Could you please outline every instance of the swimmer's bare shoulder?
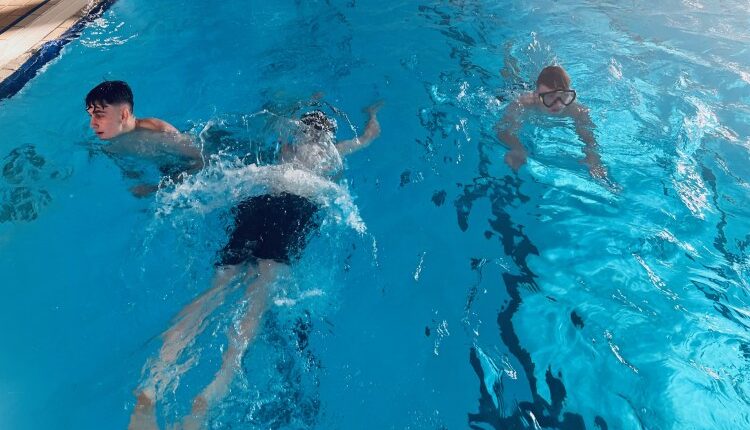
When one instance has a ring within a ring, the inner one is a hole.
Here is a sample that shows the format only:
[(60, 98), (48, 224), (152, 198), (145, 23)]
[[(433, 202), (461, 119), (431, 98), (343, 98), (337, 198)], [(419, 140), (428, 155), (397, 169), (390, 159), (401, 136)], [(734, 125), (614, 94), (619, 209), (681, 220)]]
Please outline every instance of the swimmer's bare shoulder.
[(158, 132), (169, 133), (180, 133), (175, 127), (163, 120), (156, 118), (144, 118), (142, 119), (136, 119), (136, 128), (143, 130), (149, 130)]
[(535, 95), (532, 91), (527, 93), (524, 93), (519, 96), (511, 103), (507, 107), (503, 116), (497, 125), (504, 124), (512, 128), (516, 128), (521, 125), (519, 123), (520, 118), (526, 112), (536, 107), (536, 100)]
[[(520, 121), (525, 112), (536, 105), (534, 93), (531, 92), (520, 95), (506, 107), (503, 115), (497, 123), (496, 128), (499, 137), (507, 132), (515, 133), (520, 126)], [(505, 140), (501, 136), (500, 140)]]

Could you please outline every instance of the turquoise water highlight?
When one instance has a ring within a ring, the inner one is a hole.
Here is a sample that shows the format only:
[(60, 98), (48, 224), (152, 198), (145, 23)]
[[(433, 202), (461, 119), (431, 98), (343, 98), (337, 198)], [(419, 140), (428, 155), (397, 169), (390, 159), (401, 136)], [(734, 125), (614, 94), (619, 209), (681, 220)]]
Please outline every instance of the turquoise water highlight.
[[(176, 313), (209, 285), (216, 250), (223, 246), (232, 199), (225, 191), (233, 177), (250, 187), (261, 178), (221, 157), (189, 187), (166, 187), (156, 198), (136, 200), (127, 191), (134, 183), (97, 150), (82, 104), (86, 92), (104, 78), (127, 80), (135, 90), (137, 115), (162, 117), (197, 137), (210, 123), (236, 131), (243, 118), (268, 108), (291, 114), (294, 104), (320, 92), (360, 130), (366, 118), (360, 109), (378, 99), (386, 100), (380, 116), (384, 134), (368, 148), (348, 158), (342, 186), (367, 230), (333, 222), (314, 240), (293, 273), (279, 282), (261, 334), (248, 353), (231, 394), (211, 416), (212, 428), (534, 428), (534, 418), (542, 428), (682, 429), (749, 428), (748, 239), (747, 195), (750, 104), (749, 15), (743, 2), (667, 2), (657, 6), (641, 2), (560, 2), (543, 6), (526, 2), (281, 2), (161, 3), (121, 0), (90, 26), (17, 95), (0, 103), (1, 153), (4, 170), (0, 183), (4, 217), (0, 223), (1, 323), (5, 327), (0, 364), (0, 427), (17, 429), (126, 427), (143, 365), (160, 347), (159, 337)], [(531, 158), (516, 178), (507, 167), (492, 128), (509, 100), (532, 82), (538, 70), (554, 60), (567, 67), (581, 101), (591, 108), (604, 163), (622, 190), (615, 193), (593, 180), (575, 158), (582, 147), (565, 123), (528, 123), (521, 135)], [(236, 304), (228, 299), (188, 354), (198, 360), (160, 405), (160, 422), (173, 423), (187, 412), (190, 400), (215, 371)], [(245, 129), (248, 142), (273, 139), (259, 115)], [(355, 135), (344, 120), (339, 120), (341, 139)]]

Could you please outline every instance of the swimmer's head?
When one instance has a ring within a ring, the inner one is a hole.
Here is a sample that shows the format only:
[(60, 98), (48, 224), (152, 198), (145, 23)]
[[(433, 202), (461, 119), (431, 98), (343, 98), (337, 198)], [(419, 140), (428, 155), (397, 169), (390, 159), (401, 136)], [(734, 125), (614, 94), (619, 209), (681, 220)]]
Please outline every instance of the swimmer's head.
[(133, 113), (133, 94), (128, 84), (122, 81), (104, 81), (89, 92), (85, 99), (85, 107), (90, 116), (90, 126), (100, 139), (107, 140), (116, 137), (131, 128), (135, 120)]
[(301, 116), (300, 121), (303, 125), (303, 132), (306, 134), (317, 134), (324, 133), (334, 135), (337, 130), (337, 124), (335, 119), (327, 117), (320, 109), (305, 113)]
[(556, 114), (561, 112), (575, 100), (576, 96), (576, 91), (571, 89), (571, 82), (570, 78), (564, 69), (559, 66), (548, 66), (543, 69), (537, 78), (535, 95), (542, 109), (550, 113)]

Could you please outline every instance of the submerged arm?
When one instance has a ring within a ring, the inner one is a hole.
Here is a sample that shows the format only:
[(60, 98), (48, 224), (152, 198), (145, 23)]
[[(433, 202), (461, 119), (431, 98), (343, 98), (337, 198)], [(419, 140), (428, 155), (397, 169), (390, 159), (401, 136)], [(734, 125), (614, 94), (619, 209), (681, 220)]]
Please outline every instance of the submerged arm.
[(364, 110), (370, 115), (364, 131), (362, 135), (349, 140), (340, 141), (336, 144), (336, 148), (343, 157), (367, 146), (380, 135), (381, 129), (376, 115), (378, 111), (382, 106), (382, 101), (378, 101)]
[[(184, 179), (186, 175), (195, 174), (203, 168), (203, 162), (199, 154), (198, 158), (191, 158), (189, 162), (179, 168), (171, 173), (167, 172), (162, 178), (168, 178), (172, 183), (177, 183)], [(159, 184), (147, 183), (142, 183), (131, 188), (130, 190), (133, 195), (137, 197), (144, 197), (159, 190)], [(169, 169), (170, 166), (162, 166), (162, 169)], [(200, 152), (196, 148), (195, 150), (200, 154)]]
[(601, 162), (600, 156), (598, 152), (598, 146), (594, 134), (595, 126), (590, 117), (588, 110), (578, 105), (578, 109), (574, 116), (577, 134), (584, 144), (583, 152), (584, 156), (583, 162), (588, 165), (591, 176), (597, 178), (603, 178), (607, 177), (607, 173)]
[[(183, 176), (183, 174), (194, 174), (201, 170), (204, 166), (204, 160), (200, 149), (193, 145), (193, 140), (189, 135), (181, 133), (173, 126), (161, 120), (150, 118), (143, 120), (139, 120), (139, 127), (143, 129), (154, 131), (163, 134), (152, 144), (160, 146), (163, 151), (168, 154), (174, 155), (182, 159), (179, 163), (179, 168), (172, 172), (166, 175), (172, 182), (178, 182)], [(158, 190), (158, 184), (141, 184), (131, 188), (131, 192), (138, 197), (143, 197)]]
[(507, 107), (502, 119), (497, 123), (495, 127), (498, 139), (509, 149), (504, 158), (505, 162), (515, 171), (526, 162), (527, 154), (525, 149), (517, 136), (518, 131), (520, 128), (520, 117), (523, 111), (524, 106), (523, 102), (520, 98)]
[[(191, 168), (187, 170), (189, 174), (199, 170), (203, 167), (203, 158), (200, 150), (192, 145), (193, 142), (191, 137), (185, 134), (180, 133), (178, 129), (167, 122), (157, 118), (146, 118), (144, 119), (138, 119), (136, 123), (137, 128), (143, 130), (147, 130), (165, 134), (170, 138), (164, 139), (160, 139), (158, 143), (163, 145), (163, 149), (170, 153), (184, 157), (190, 160)], [(194, 166), (198, 166), (196, 170)]]

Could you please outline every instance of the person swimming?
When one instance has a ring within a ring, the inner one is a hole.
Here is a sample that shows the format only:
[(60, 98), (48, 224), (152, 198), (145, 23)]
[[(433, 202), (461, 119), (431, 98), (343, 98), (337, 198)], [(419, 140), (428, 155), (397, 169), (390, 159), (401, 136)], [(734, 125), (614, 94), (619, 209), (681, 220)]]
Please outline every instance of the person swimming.
[(579, 138), (584, 144), (582, 162), (586, 164), (592, 177), (603, 179), (607, 178), (607, 169), (602, 165), (594, 132), (594, 124), (590, 117), (588, 108), (577, 102), (577, 92), (571, 88), (571, 80), (566, 71), (560, 66), (548, 66), (541, 71), (537, 78), (535, 91), (523, 94), (507, 107), (504, 116), (496, 125), (497, 138), (509, 148), (503, 159), (515, 172), (527, 161), (527, 152), (518, 137), (518, 132), (521, 127), (521, 121), (527, 115), (534, 112), (550, 116), (572, 118), (575, 124), (575, 130)]
[[(288, 270), (303, 252), (309, 237), (318, 227), (320, 206), (309, 197), (301, 195), (277, 183), (272, 191), (244, 199), (232, 209), (233, 227), (224, 246), (217, 254), (216, 271), (211, 288), (185, 307), (176, 317), (174, 325), (162, 335), (163, 343), (157, 358), (147, 365), (148, 378), (136, 391), (137, 402), (131, 417), (129, 429), (156, 429), (155, 404), (163, 387), (170, 381), (172, 369), (186, 347), (190, 345), (205, 326), (204, 321), (224, 300), (229, 291), (228, 285), (237, 278), (246, 288), (242, 301), (247, 307), (239, 321), (230, 328), (228, 347), (223, 352), (221, 367), (212, 380), (193, 400), (191, 412), (183, 421), (183, 429), (204, 427), (207, 412), (225, 396), (234, 377), (240, 370), (242, 358), (256, 334), (268, 299), (270, 284), (282, 273)], [(369, 116), (363, 135), (350, 140), (335, 141), (336, 121), (317, 110), (301, 115), (294, 145), (287, 143), (281, 147), (281, 163), (292, 169), (298, 169), (329, 181), (339, 175), (343, 169), (342, 156), (368, 146), (381, 132), (377, 116), (381, 104), (377, 103), (366, 110)]]
[[(158, 118), (137, 118), (134, 113), (134, 96), (130, 87), (125, 81), (104, 81), (89, 91), (84, 100), (86, 111), (90, 116), (89, 125), (98, 138), (107, 142), (101, 150), (119, 163), (128, 177), (134, 178), (142, 175), (134, 169), (123, 167), (123, 159), (130, 157), (141, 159), (147, 159), (156, 163), (161, 174), (176, 182), (185, 173), (190, 174), (201, 170), (203, 166), (203, 158), (200, 150), (194, 146), (191, 137), (181, 133), (172, 125)], [(137, 197), (143, 197), (158, 190), (158, 184), (144, 183), (131, 187), (130, 191)]]
[[(240, 264), (248, 261), (271, 260), (289, 265), (296, 255), (304, 246), (307, 234), (316, 227), (315, 215), (319, 208), (315, 203), (304, 197), (286, 192), (275, 194), (266, 194), (252, 197), (243, 201), (233, 209), (235, 227), (226, 246), (222, 249), (217, 266), (228, 266)], [(283, 145), (282, 150), (282, 159), (298, 168), (306, 169), (317, 175), (332, 178), (338, 175), (343, 169), (343, 160), (334, 142), (337, 125), (335, 119), (330, 118), (321, 111), (316, 110), (301, 115), (300, 122), (302, 130), (295, 145)]]

